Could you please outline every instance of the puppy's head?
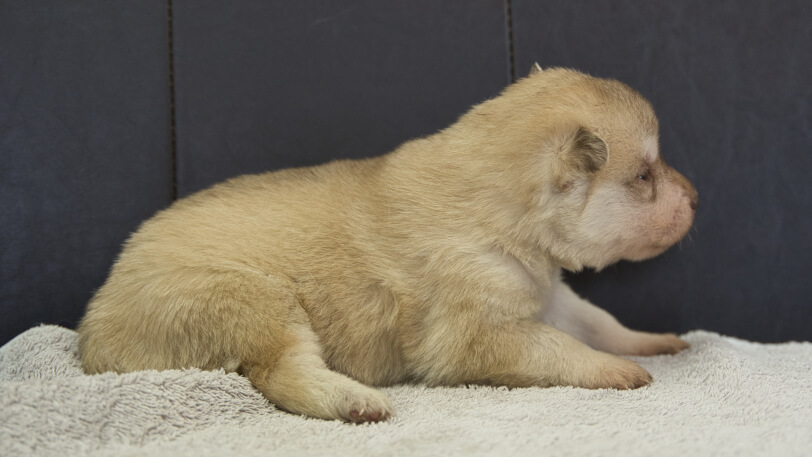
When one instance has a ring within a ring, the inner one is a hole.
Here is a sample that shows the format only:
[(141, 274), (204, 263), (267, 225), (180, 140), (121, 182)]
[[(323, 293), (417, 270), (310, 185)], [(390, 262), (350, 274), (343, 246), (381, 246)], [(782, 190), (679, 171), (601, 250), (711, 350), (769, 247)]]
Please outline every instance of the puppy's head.
[(490, 131), (503, 140), (500, 149), (510, 163), (510, 191), (516, 199), (523, 202), (523, 215), (515, 224), (517, 232), (536, 241), (566, 268), (577, 270), (585, 266), (599, 268), (623, 259), (637, 261), (658, 255), (683, 237), (692, 225), (698, 201), (697, 192), (687, 179), (664, 162), (658, 146), (658, 121), (649, 102), (631, 88), (617, 81), (601, 79), (564, 69), (536, 70), (514, 85), (476, 116), (483, 118), (500, 117), (507, 120), (500, 132)]

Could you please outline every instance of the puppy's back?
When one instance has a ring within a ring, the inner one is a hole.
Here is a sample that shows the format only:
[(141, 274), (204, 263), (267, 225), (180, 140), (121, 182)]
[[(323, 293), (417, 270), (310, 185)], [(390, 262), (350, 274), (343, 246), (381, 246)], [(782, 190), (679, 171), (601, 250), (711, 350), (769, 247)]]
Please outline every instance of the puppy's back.
[(142, 224), (126, 243), (107, 280), (91, 300), (79, 327), (79, 350), (85, 370), (90, 373), (190, 367), (236, 369), (234, 341), (229, 336), (243, 324), (232, 317), (235, 312), (243, 313), (242, 320), (276, 320), (281, 329), (289, 318), (283, 311), (278, 313), (249, 306), (252, 297), (236, 297), (247, 305), (242, 311), (217, 308), (227, 284), (254, 281), (268, 282), (269, 288), (288, 289), (284, 279), (312, 269), (309, 265), (330, 251), (320, 240), (341, 244), (346, 235), (346, 218), (360, 220), (358, 198), (368, 192), (364, 187), (369, 174), (376, 172), (376, 160), (334, 162), (320, 166), (238, 177), (180, 200)]

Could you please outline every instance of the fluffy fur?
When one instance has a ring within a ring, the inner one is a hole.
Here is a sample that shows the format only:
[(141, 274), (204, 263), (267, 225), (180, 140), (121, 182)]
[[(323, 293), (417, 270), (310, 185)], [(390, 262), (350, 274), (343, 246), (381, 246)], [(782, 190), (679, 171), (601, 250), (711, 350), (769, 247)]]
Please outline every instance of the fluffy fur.
[(674, 335), (645, 334), (625, 328), (605, 312), (577, 296), (560, 279), (560, 269), (600, 268), (622, 259), (641, 260), (658, 254), (683, 237), (692, 223), (698, 195), (687, 180), (664, 163), (657, 148), (658, 124), (650, 103), (626, 85), (563, 69), (541, 70), (510, 86), (498, 97), (474, 107), (456, 123), (437, 134), (405, 143), (392, 153), (377, 158), (239, 177), (180, 200), (142, 225), (127, 242), (106, 283), (96, 293), (79, 328), (82, 363), (88, 373), (193, 367), (240, 371), (274, 404), (294, 413), (355, 422), (383, 420), (393, 412), (388, 399), (373, 387), (414, 380), (432, 385), (475, 383), (521, 386), (571, 385), (588, 388), (637, 388), (652, 381), (648, 373), (637, 364), (612, 354), (675, 353), (688, 345)]

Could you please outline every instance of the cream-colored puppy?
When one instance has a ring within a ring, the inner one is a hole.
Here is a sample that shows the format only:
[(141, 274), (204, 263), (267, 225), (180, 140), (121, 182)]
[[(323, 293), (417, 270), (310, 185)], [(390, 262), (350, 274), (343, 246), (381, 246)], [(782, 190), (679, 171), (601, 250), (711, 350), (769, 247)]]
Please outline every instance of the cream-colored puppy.
[(560, 279), (560, 269), (600, 268), (623, 259), (642, 260), (661, 253), (685, 235), (693, 220), (698, 194), (685, 178), (665, 164), (658, 149), (658, 121), (648, 101), (624, 84), (564, 69), (538, 70), (472, 110), (442, 132), (409, 142), (381, 157), (236, 178), (180, 200), (145, 223), (127, 242), (106, 283), (96, 293), (79, 328), (81, 357), (87, 373), (194, 367), (242, 372), (272, 403), (291, 412), (356, 422), (381, 420), (392, 414), (392, 405), (382, 393), (370, 387), (412, 381), (436, 385), (475, 383), (514, 386), (570, 385), (588, 388), (637, 388), (653, 380), (639, 365), (612, 354), (675, 353), (688, 345), (675, 336), (637, 332), (623, 327), (612, 316), (577, 296)]

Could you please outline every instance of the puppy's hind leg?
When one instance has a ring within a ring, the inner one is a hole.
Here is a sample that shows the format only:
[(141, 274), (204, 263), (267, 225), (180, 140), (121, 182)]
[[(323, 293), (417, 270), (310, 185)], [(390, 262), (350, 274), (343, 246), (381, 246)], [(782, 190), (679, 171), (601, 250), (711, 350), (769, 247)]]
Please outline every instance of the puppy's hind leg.
[(299, 340), (290, 346), (275, 360), (258, 358), (242, 365), (242, 371), (251, 381), (272, 403), (287, 411), (324, 419), (335, 419), (351, 422), (375, 422), (387, 419), (392, 413), (391, 403), (382, 393), (329, 369), (320, 356), (318, 346), (306, 332), (301, 332)]
[(283, 300), (288, 311), (280, 337), (265, 339), (267, 330), (262, 321), (252, 323), (235, 346), (241, 363), (240, 370), (264, 396), (277, 406), (290, 412), (325, 419), (334, 419), (357, 423), (364, 422), (375, 422), (387, 419), (394, 412), (390, 402), (380, 391), (364, 385), (342, 374), (330, 370), (322, 358), (317, 336), (310, 326), (307, 315), (299, 305), (297, 297), (292, 290), (277, 291), (274, 298)]

